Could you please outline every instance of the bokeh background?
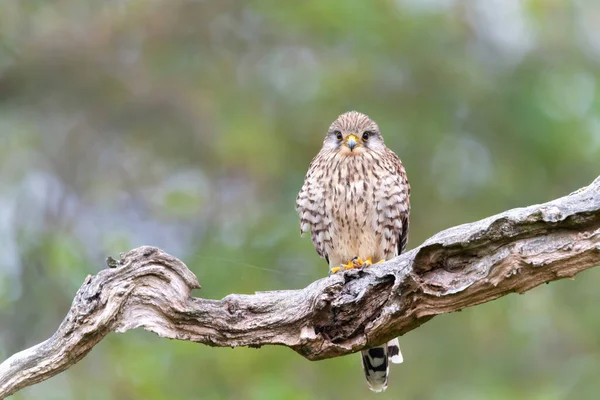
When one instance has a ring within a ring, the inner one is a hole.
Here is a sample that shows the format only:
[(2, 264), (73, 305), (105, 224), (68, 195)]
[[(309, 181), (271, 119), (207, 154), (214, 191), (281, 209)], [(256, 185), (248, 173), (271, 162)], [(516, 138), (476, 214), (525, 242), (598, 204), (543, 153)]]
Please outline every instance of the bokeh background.
[[(300, 288), (327, 274), (326, 263), (317, 257), (309, 238), (300, 238), (294, 202), (305, 172), (333, 118), (345, 111), (356, 108), (378, 121), (389, 147), (402, 157), (412, 185), (411, 249), (439, 230), (513, 208), (548, 201), (590, 183), (600, 172), (600, 3), (592, 1), (534, 0), (463, 1), (459, 0), (334, 1), (312, 0), (285, 3), (265, 1), (72, 0), (46, 1), (0, 1), (0, 360), (47, 338), (57, 329), (84, 278), (104, 268), (104, 258), (143, 244), (158, 246), (187, 262), (204, 287), (196, 296), (220, 299), (229, 293)], [(13, 399), (493, 399), (596, 399), (600, 388), (600, 319), (598, 314), (600, 271), (591, 269), (577, 277), (435, 319), (401, 338), (406, 362), (392, 369), (389, 391), (379, 396), (368, 391), (357, 355), (311, 363), (286, 348), (224, 349), (162, 339), (143, 331), (109, 335), (80, 363), (58, 376), (15, 394)]]

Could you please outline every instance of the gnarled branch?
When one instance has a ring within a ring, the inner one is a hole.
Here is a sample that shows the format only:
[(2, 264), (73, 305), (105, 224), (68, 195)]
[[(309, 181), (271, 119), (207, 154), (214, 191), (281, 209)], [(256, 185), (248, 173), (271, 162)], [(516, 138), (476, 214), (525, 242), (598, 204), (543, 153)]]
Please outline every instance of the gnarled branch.
[(511, 210), (483, 220), (442, 231), (411, 251), (385, 263), (361, 271), (354, 270), (319, 280), (300, 290), (261, 292), (250, 295), (231, 294), (220, 301), (191, 297), (189, 291), (200, 287), (195, 276), (181, 261), (156, 248), (145, 246), (126, 252), (113, 268), (103, 270), (94, 276), (88, 276), (76, 295), (71, 308), (55, 334), (46, 341), (12, 356), (0, 364), (0, 399), (22, 388), (44, 380), (65, 370), (85, 356), (110, 331), (124, 332), (140, 326), (163, 337), (228, 347), (274, 345), (288, 346), (311, 361), (348, 354), (406, 333), (439, 314), (452, 312), (489, 301), (513, 292), (522, 293), (538, 285), (577, 274), (600, 263), (600, 177), (589, 186), (549, 203)]

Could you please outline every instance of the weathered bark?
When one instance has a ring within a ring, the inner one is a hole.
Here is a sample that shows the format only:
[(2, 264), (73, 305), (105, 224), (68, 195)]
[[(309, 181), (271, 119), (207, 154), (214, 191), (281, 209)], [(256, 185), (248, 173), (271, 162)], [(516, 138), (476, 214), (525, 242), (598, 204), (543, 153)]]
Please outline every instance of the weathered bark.
[(589, 186), (562, 198), (544, 204), (515, 209), (472, 223), (459, 226), (440, 232), (415, 249), (387, 262), (366, 269), (349, 271), (316, 281), (304, 289), (255, 293), (251, 295), (230, 295), (219, 301), (190, 297), (190, 291), (200, 287), (196, 278), (182, 262), (157, 248), (144, 246), (125, 253), (113, 268), (103, 270), (94, 276), (88, 276), (76, 295), (68, 314), (54, 335), (42, 343), (14, 355), (0, 364), (0, 399), (22, 388), (44, 380), (65, 370), (85, 356), (110, 331), (124, 332), (140, 326), (163, 337), (197, 342), (215, 346), (259, 346), (271, 344), (288, 346), (311, 361), (340, 356), (383, 342), (414, 329), (436, 315), (456, 311), (492, 300), (512, 292), (522, 293), (541, 284), (574, 275), (600, 263), (600, 177)]

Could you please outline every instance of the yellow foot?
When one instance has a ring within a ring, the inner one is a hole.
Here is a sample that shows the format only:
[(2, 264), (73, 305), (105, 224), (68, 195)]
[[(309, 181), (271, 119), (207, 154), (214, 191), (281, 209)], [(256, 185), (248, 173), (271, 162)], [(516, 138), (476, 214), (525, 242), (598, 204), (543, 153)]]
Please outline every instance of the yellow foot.
[[(334, 267), (329, 270), (329, 275), (337, 273), (341, 271), (349, 270), (354, 269), (361, 269), (373, 265), (372, 257), (368, 257), (365, 261), (358, 257), (355, 257), (347, 263), (343, 264), (338, 267)], [(376, 263), (381, 263), (385, 261), (382, 259)]]
[(337, 273), (341, 271), (341, 267), (334, 267), (329, 270), (329, 275)]
[(373, 262), (371, 257), (368, 257), (363, 263), (361, 266), (361, 268), (369, 267), (370, 266), (374, 264), (377, 264), (385, 262), (384, 258), (375, 263)]
[(373, 264), (372, 259), (371, 257), (368, 257), (364, 262), (362, 266), (362, 268), (371, 266)]
[(341, 271), (360, 268), (364, 262), (363, 260), (358, 257), (354, 257), (353, 259), (349, 261), (345, 264), (340, 265), (339, 267), (334, 267), (330, 269), (329, 274), (329, 275), (337, 273)]

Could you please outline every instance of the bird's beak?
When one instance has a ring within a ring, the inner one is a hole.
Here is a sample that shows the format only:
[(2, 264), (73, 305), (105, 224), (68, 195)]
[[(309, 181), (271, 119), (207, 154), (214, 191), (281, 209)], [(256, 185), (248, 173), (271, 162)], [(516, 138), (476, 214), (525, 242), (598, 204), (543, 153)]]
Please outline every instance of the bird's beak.
[(350, 134), (352, 135), (348, 135), (345, 140), (346, 144), (350, 149), (352, 151), (354, 147), (358, 144), (358, 138), (354, 135)]

